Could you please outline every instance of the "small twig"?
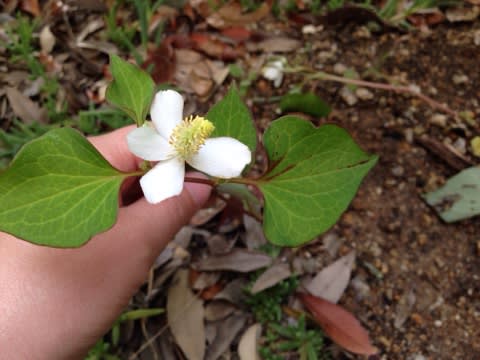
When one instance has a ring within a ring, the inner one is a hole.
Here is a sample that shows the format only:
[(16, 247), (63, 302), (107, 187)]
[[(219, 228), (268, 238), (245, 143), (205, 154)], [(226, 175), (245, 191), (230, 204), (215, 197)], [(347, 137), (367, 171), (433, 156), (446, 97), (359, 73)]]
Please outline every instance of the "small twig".
[(391, 91), (399, 93), (407, 93), (417, 97), (431, 107), (439, 110), (452, 116), (457, 120), (459, 117), (458, 113), (447, 106), (423, 94), (413, 87), (407, 86), (400, 86), (357, 79), (353, 79), (322, 72), (317, 72), (311, 69), (302, 67), (300, 68), (296, 68), (286, 69), (285, 72), (292, 73), (305, 72), (309, 73), (308, 78), (313, 79), (317, 79), (331, 81), (377, 89)]

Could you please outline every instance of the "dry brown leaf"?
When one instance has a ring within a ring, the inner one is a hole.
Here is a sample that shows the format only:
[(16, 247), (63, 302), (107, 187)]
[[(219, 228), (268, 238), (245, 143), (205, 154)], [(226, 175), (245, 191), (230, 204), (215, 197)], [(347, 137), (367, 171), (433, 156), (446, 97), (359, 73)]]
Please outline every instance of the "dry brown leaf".
[(38, 0), (22, 0), (20, 6), (20, 7), (23, 11), (27, 12), (36, 17), (38, 17), (41, 15), (41, 11)]
[(216, 300), (224, 300), (239, 306), (243, 306), (245, 302), (246, 297), (246, 293), (243, 289), (248, 285), (249, 281), (245, 278), (237, 278), (226, 285), (224, 289), (213, 298)]
[(316, 322), (320, 325), (327, 336), (337, 344), (349, 351), (353, 353), (365, 355), (374, 355), (379, 351), (371, 345), (369, 338), (368, 333), (353, 315), (340, 306), (318, 297), (302, 293), (297, 295), (313, 316)]
[(243, 221), (246, 233), (245, 232), (245, 237), (244, 241), (247, 248), (251, 250), (256, 249), (263, 245), (267, 243), (267, 241), (264, 234), (262, 225), (259, 221), (248, 215), (243, 215)]
[(355, 259), (355, 251), (351, 251), (350, 253), (342, 257), (333, 263), (323, 269), (310, 281), (303, 286), (313, 295), (323, 298), (333, 303), (337, 303), (343, 294), (349, 283), (352, 269)]
[(205, 352), (205, 342), (204, 311), (203, 302), (195, 296), (188, 286), (188, 271), (183, 269), (177, 271), (168, 292), (167, 299), (167, 316), (169, 325), (176, 342), (183, 352), (188, 360), (203, 360)]
[(208, 303), (205, 307), (205, 319), (208, 321), (216, 321), (221, 320), (232, 314), (237, 308), (229, 302), (221, 300), (213, 300)]
[(248, 272), (269, 266), (272, 262), (272, 258), (266, 254), (242, 249), (234, 249), (233, 251), (225, 255), (213, 256), (199, 261), (192, 266), (198, 271), (205, 271), (223, 270), (241, 272)]
[(285, 53), (292, 52), (300, 48), (302, 44), (299, 40), (294, 39), (285, 37), (276, 37), (272, 38), (266, 39), (257, 43), (252, 42), (248, 42), (246, 45), (248, 50), (252, 52), (259, 51), (267, 53)]
[(447, 9), (445, 14), (448, 21), (451, 22), (471, 22), (475, 20), (480, 14), (480, 6), (474, 6), (472, 7), (455, 7)]
[(259, 8), (252, 12), (248, 13), (243, 13), (241, 4), (237, 1), (231, 1), (224, 5), (216, 12), (207, 17), (206, 21), (209, 25), (218, 29), (222, 29), (233, 26), (245, 25), (257, 22), (269, 14), (270, 10), (270, 6), (269, 2), (264, 2)]
[(45, 26), (44, 26), (39, 35), (40, 44), (41, 48), (41, 52), (45, 54), (49, 54), (53, 49), (55, 45), (56, 40), (54, 35), (51, 31), (49, 26), (47, 25)]
[(238, 347), (238, 354), (241, 360), (259, 360), (261, 359), (258, 353), (258, 340), (260, 336), (262, 328), (261, 324), (258, 323), (251, 326), (245, 331), (240, 340)]
[(26, 123), (29, 124), (36, 121), (46, 123), (47, 119), (47, 114), (46, 110), (41, 108), (29, 98), (16, 89), (12, 87), (7, 87), (6, 94), (8, 99), (11, 107), (15, 115)]
[(213, 342), (209, 347), (207, 353), (206, 360), (217, 360), (230, 346), (233, 341), (237, 335), (242, 329), (246, 322), (246, 315), (242, 314), (237, 315), (233, 315), (224, 320), (220, 323), (218, 327), (217, 334)]
[(215, 234), (206, 238), (208, 249), (210, 254), (215, 255), (220, 255), (225, 254), (231, 251), (234, 246), (236, 242), (236, 237), (228, 239), (225, 235), (221, 234)]
[(289, 278), (292, 274), (290, 269), (290, 265), (285, 263), (278, 263), (269, 268), (259, 276), (259, 277), (252, 286), (251, 293), (255, 294), (266, 289), (271, 287), (277, 284), (283, 280)]

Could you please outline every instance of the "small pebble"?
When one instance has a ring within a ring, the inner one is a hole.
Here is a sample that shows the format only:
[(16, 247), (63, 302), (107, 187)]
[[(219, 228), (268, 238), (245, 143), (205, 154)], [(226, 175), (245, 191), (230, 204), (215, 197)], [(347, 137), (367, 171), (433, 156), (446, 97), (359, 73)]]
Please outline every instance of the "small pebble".
[(457, 74), (452, 77), (452, 79), (453, 83), (457, 85), (464, 84), (469, 82), (469, 77), (464, 74)]
[(443, 128), (447, 126), (447, 121), (448, 117), (447, 116), (443, 114), (438, 113), (433, 115), (432, 115), (430, 119), (430, 123), (439, 127)]
[(404, 168), (402, 166), (398, 165), (399, 166), (395, 166), (391, 171), (393, 175), (397, 177), (401, 177), (404, 173)]
[(441, 327), (443, 324), (441, 320), (435, 320), (434, 322), (434, 326), (437, 327)]
[(354, 93), (346, 86), (343, 86), (339, 93), (341, 98), (350, 106), (351, 106), (355, 105), (358, 101), (358, 100)]
[(480, 30), (476, 30), (474, 33), (473, 37), (473, 41), (476, 46), (480, 46)]
[(348, 70), (347, 66), (341, 63), (336, 63), (333, 67), (333, 72), (337, 74), (342, 75)]
[(467, 149), (466, 148), (466, 140), (463, 138), (459, 137), (452, 145), (453, 145), (455, 149), (459, 151), (460, 153), (465, 154)]
[(355, 92), (355, 95), (361, 100), (370, 100), (374, 98), (374, 94), (369, 90), (365, 88), (357, 88)]

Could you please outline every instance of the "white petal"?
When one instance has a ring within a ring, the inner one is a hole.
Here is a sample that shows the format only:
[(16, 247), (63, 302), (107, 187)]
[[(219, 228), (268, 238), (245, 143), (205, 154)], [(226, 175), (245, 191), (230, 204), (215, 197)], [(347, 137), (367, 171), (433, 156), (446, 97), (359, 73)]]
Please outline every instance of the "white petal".
[(200, 149), (198, 153), (187, 160), (190, 165), (199, 170), (214, 177), (225, 178), (230, 178), (239, 176), (246, 165), (251, 162), (251, 153), (248, 147), (236, 139), (228, 137), (208, 138), (205, 143)]
[(175, 127), (177, 125), (183, 120), (183, 111), (184, 101), (182, 97), (178, 92), (171, 90), (166, 90), (157, 92), (153, 101), (150, 111), (151, 118), (154, 125), (160, 135), (169, 140), (170, 135)]
[(152, 128), (144, 125), (144, 127), (136, 128), (127, 135), (127, 143), (130, 151), (137, 156), (148, 161), (158, 161), (167, 159), (173, 157), (174, 151), (168, 142)]
[(146, 199), (149, 203), (155, 204), (173, 196), (179, 195), (182, 191), (184, 182), (185, 166), (184, 161), (177, 157), (176, 157), (169, 160), (163, 161), (157, 164), (140, 179), (140, 184)]

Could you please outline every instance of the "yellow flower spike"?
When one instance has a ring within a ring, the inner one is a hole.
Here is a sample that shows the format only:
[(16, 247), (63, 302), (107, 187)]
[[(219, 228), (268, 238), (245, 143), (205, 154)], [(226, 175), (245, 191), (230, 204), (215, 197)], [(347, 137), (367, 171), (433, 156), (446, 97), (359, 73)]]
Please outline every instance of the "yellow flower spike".
[(201, 146), (204, 145), (205, 141), (215, 129), (214, 125), (208, 120), (200, 116), (189, 116), (174, 128), (169, 139), (169, 143), (175, 150), (178, 155), (185, 160), (198, 153)]

